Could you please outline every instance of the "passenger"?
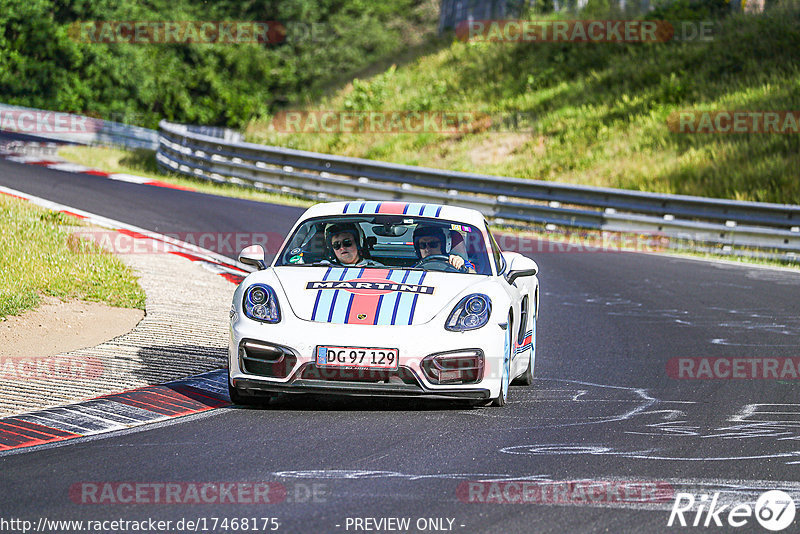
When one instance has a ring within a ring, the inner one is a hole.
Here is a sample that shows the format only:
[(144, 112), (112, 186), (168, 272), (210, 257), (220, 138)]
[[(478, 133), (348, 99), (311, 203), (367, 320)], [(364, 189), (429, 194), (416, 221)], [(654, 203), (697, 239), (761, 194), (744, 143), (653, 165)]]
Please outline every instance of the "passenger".
[[(447, 248), (447, 242), (444, 230), (440, 228), (432, 226), (422, 226), (418, 225), (414, 232), (413, 237), (414, 248), (420, 261), (418, 265), (426, 258), (435, 255), (446, 256), (448, 263), (454, 268), (460, 271), (471, 273), (475, 273), (476, 271), (471, 263), (467, 263), (465, 258), (448, 250), (446, 254), (442, 249)], [(441, 259), (445, 262), (445, 257)]]
[(380, 263), (368, 258), (369, 253), (363, 239), (361, 239), (361, 233), (355, 224), (351, 223), (340, 223), (329, 226), (326, 232), (327, 237), (326, 242), (333, 252), (334, 263), (342, 265), (357, 267), (372, 266), (380, 267), (384, 265)]

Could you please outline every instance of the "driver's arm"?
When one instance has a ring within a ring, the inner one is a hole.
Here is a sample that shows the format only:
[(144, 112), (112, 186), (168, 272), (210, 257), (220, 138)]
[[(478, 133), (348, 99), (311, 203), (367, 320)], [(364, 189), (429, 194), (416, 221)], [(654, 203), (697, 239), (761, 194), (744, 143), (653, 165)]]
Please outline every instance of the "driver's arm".
[[(465, 260), (460, 256), (453, 254), (449, 255), (449, 263), (455, 268), (461, 270), (465, 264)], [(471, 273), (475, 273), (474, 269), (470, 267), (466, 268), (466, 272)]]

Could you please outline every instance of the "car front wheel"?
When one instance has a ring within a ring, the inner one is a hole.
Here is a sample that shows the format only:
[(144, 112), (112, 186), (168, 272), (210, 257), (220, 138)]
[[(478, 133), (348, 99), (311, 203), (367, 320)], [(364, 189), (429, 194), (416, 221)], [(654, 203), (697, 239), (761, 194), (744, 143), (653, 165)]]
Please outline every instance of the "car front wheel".
[(501, 386), (499, 394), (492, 402), (492, 406), (503, 406), (507, 403), (510, 378), (510, 370), (512, 346), (512, 342), (511, 337), (513, 328), (512, 327), (511, 319), (509, 316), (509, 321), (506, 330), (503, 355)]
[(536, 332), (536, 323), (537, 321), (535, 312), (532, 319), (532, 325), (531, 346), (529, 360), (527, 368), (525, 372), (514, 380), (513, 384), (518, 385), (530, 385), (533, 383), (535, 362)]
[(229, 380), (228, 385), (229, 396), (232, 404), (244, 406), (262, 406), (268, 404), (272, 396), (253, 396), (244, 394), (239, 390), (233, 387)]

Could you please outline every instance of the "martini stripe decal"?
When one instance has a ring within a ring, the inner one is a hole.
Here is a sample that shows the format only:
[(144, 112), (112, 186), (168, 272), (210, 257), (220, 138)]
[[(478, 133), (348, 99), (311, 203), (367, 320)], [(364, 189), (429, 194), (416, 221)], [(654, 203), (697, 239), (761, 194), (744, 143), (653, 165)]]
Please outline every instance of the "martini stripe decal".
[(407, 204), (400, 202), (383, 202), (379, 207), (378, 213), (395, 214), (403, 214)]
[[(345, 323), (352, 324), (374, 324), (377, 317), (377, 312), (380, 306), (381, 294), (373, 291), (369, 293), (356, 293), (352, 295), (351, 302), (351, 306), (346, 318)], [(385, 280), (390, 271), (386, 269), (370, 269), (365, 272), (363, 270), (359, 278)]]
[[(328, 311), (327, 322), (331, 322), (336, 308), (337, 300), (340, 292), (338, 290), (332, 293), (331, 302)], [(342, 269), (338, 269), (338, 274), (340, 275), (336, 279), (339, 281), (343, 281), (348, 270), (349, 269), (344, 268)]]
[[(348, 311), (351, 305), (352, 299), (354, 295), (350, 292), (343, 290), (336, 290), (334, 296), (334, 303), (331, 311), (330, 318), (328, 322), (336, 324), (344, 324), (348, 316)], [(343, 270), (344, 271), (340, 280), (343, 281), (360, 278), (364, 271), (364, 268), (348, 268)]]
[[(417, 304), (417, 300), (420, 294), (413, 294), (413, 301), (411, 305), (411, 309), (409, 315), (408, 322), (405, 324), (411, 325), (413, 321), (414, 312)], [(419, 281), (420, 282), (416, 282), (421, 285), (424, 280), (426, 272), (422, 272)]]
[[(401, 293), (399, 297), (395, 303), (394, 308), (392, 314), (391, 324), (393, 325), (397, 324), (398, 310), (405, 296), (406, 295)], [(402, 279), (402, 284), (409, 280), (408, 279), (412, 271), (406, 271)]]
[(532, 337), (533, 331), (529, 330), (526, 334), (521, 344), (515, 349), (515, 353), (520, 353), (532, 348)]
[[(376, 308), (374, 314), (373, 325), (377, 325), (378, 323), (381, 307), (384, 301), (384, 297), (387, 295), (381, 294), (378, 299)], [(393, 274), (393, 270), (388, 270), (385, 278), (390, 281)]]
[(392, 270), (373, 268), (332, 268), (320, 282), (307, 282), (307, 288), (318, 289), (311, 319), (312, 321), (336, 324), (405, 325), (411, 325), (419, 293), (431, 294), (434, 288), (421, 285), (425, 277), (425, 271)]
[[(410, 324), (410, 320), (415, 294), (407, 293), (402, 293), (396, 304), (396, 312), (394, 315), (392, 325), (405, 325)], [(419, 284), (424, 274), (424, 271), (407, 271), (406, 274), (407, 275), (404, 281), (410, 284)]]
[(378, 213), (378, 210), (381, 203), (376, 201), (368, 201), (364, 202), (363, 211), (360, 213), (373, 214)]
[(421, 215), (425, 205), (421, 203), (409, 203), (405, 211), (405, 214), (418, 216)]
[[(388, 325), (392, 324), (392, 315), (397, 301), (400, 296), (400, 292), (392, 292), (383, 296), (380, 307), (378, 311), (377, 324), (382, 325)], [(408, 271), (395, 270), (386, 278), (393, 282), (402, 282)]]
[(362, 202), (349, 202), (344, 206), (343, 214), (389, 214), (400, 215), (404, 214), (416, 216), (433, 217), (439, 217), (443, 206), (435, 204), (418, 203), (389, 202), (366, 201)]
[[(324, 292), (320, 290), (317, 294), (312, 313), (312, 320), (319, 320), (317, 317), (317, 311), (318, 311), (321, 298)], [(332, 268), (329, 268), (326, 272), (323, 278), (323, 281), (327, 281), (330, 274), (331, 274)]]

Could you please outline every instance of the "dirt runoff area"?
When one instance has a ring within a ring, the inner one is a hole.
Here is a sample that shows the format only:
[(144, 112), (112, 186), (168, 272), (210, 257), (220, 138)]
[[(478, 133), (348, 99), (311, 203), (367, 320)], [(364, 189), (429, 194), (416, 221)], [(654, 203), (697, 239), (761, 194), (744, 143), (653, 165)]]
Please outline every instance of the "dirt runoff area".
[(29, 310), (19, 316), (9, 316), (0, 320), (0, 357), (45, 357), (94, 346), (129, 332), (143, 319), (144, 311), (136, 309), (115, 308), (102, 303), (73, 300), (62, 301), (52, 297), (43, 297), (41, 306), (35, 309)]

